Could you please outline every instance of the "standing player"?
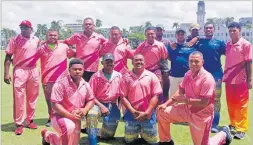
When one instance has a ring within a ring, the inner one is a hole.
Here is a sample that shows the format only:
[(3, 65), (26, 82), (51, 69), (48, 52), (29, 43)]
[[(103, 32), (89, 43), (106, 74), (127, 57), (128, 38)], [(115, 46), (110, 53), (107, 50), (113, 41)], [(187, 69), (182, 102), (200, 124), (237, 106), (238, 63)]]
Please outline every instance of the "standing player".
[(76, 45), (76, 57), (84, 61), (84, 69), (83, 78), (88, 82), (93, 74), (98, 71), (99, 59), (99, 51), (101, 47), (101, 46), (106, 40), (107, 39), (103, 36), (94, 32), (95, 26), (93, 19), (88, 17), (89, 18), (85, 18), (83, 22), (83, 33), (77, 33), (63, 41), (65, 44), (70, 45)]
[(131, 59), (133, 56), (133, 49), (132, 51), (129, 45), (127, 45), (126, 41), (123, 40), (119, 27), (115, 26), (112, 26), (110, 30), (110, 39), (103, 44), (101, 49), (99, 53), (100, 55), (101, 56), (102, 56), (107, 53), (112, 53), (114, 56), (115, 60), (114, 65), (115, 65), (114, 70), (121, 73), (123, 75), (129, 72), (127, 64), (127, 59)]
[(183, 79), (185, 74), (189, 69), (189, 65), (188, 59), (189, 61), (189, 56), (194, 50), (195, 52), (195, 48), (191, 47), (187, 47), (187, 45), (185, 41), (185, 33), (186, 33), (184, 29), (178, 28), (176, 31), (176, 38), (177, 42), (175, 43), (176, 45), (176, 47), (174, 48), (169, 45), (168, 48), (167, 46), (169, 58), (171, 62), (170, 77), (170, 83), (171, 81), (169, 96), (172, 96), (178, 89), (179, 84), (181, 83)]
[[(168, 100), (167, 99), (169, 95), (168, 93), (169, 93), (170, 84), (169, 75), (168, 61), (164, 59), (160, 62), (162, 76), (163, 84), (163, 94), (164, 100)], [(164, 44), (166, 48), (170, 45), (170, 41), (167, 39), (163, 38), (163, 34), (165, 30), (164, 29), (163, 25), (159, 24), (157, 25), (156, 26), (156, 40), (163, 43)]]
[(92, 110), (94, 110), (94, 109), (100, 113), (97, 113), (103, 116), (103, 124), (98, 136), (102, 139), (111, 139), (114, 137), (118, 124), (118, 122), (120, 118), (120, 111), (118, 107), (119, 92), (118, 94), (118, 92), (120, 83), (121, 75), (120, 73), (114, 70), (114, 57), (112, 53), (106, 53), (103, 57), (102, 61), (103, 67), (103, 69), (94, 74), (91, 78), (89, 83), (94, 93), (95, 99), (95, 105)]
[(200, 36), (199, 35), (200, 26), (197, 24), (191, 24), (190, 28), (189, 29), (189, 30), (191, 34), (188, 36), (187, 37), (186, 42), (190, 42), (193, 38)]
[(194, 145), (216, 145), (229, 144), (232, 140), (232, 136), (228, 126), (223, 127), (222, 131), (217, 134), (211, 138), (209, 138), (210, 132), (214, 111), (215, 80), (210, 73), (206, 71), (203, 67), (204, 59), (203, 61), (203, 56), (200, 52), (196, 51), (190, 54), (189, 60), (189, 64), (190, 70), (186, 74), (183, 80), (180, 84), (179, 89), (167, 102), (163, 104), (158, 106), (157, 111), (158, 129), (160, 141), (159, 145), (174, 145), (174, 142), (171, 137), (170, 132), (170, 124), (180, 122), (188, 122), (193, 142)]
[(10, 39), (8, 46), (6, 50), (6, 55), (4, 65), (4, 83), (10, 84), (11, 80), (11, 76), (9, 73), (9, 68), (12, 61), (12, 55), (13, 57), (13, 94), (14, 98), (13, 99), (14, 103), (13, 108), (14, 122), (16, 126), (15, 133), (17, 135), (22, 135), (24, 126), (23, 124), (25, 116), (24, 115), (24, 105), (25, 101), (24, 101), (26, 93), (26, 123), (28, 128), (33, 129), (37, 129), (37, 125), (35, 124), (33, 120), (35, 112), (36, 103), (38, 98), (39, 92), (39, 79), (40, 77), (38, 69), (36, 67), (37, 58), (36, 55), (36, 49), (39, 44), (39, 39), (31, 34), (33, 30), (32, 25), (28, 20), (25, 20), (20, 23), (21, 34), (17, 36)]
[[(162, 85), (163, 85), (161, 69), (160, 62), (163, 60), (167, 60), (168, 54), (164, 44), (163, 43), (156, 40), (155, 41), (156, 35), (155, 30), (157, 29), (154, 27), (148, 27), (145, 31), (146, 40), (143, 42), (136, 48), (135, 53), (136, 54), (141, 54), (144, 56), (145, 62), (145, 69), (150, 71), (154, 73), (158, 78)], [(164, 95), (160, 95), (159, 100), (159, 102), (163, 102), (165, 101), (165, 97), (162, 96)]]
[(126, 143), (134, 143), (137, 138), (141, 133), (141, 137), (145, 140), (150, 144), (154, 144), (157, 142), (157, 138), (156, 117), (155, 108), (158, 102), (158, 96), (162, 93), (162, 89), (159, 81), (156, 75), (145, 69), (145, 60), (143, 55), (139, 54), (135, 54), (133, 58), (132, 63), (134, 68), (133, 68), (132, 72), (128, 73), (129, 74), (124, 75), (121, 81), (119, 91), (120, 89), (120, 94), (123, 105), (127, 108), (124, 114), (125, 128), (125, 139)]
[(57, 79), (59, 79), (67, 75), (68, 74), (67, 67), (67, 58), (71, 58), (71, 57), (75, 56), (75, 52), (65, 44), (61, 43), (58, 43), (58, 32), (54, 30), (48, 30), (46, 37), (47, 40), (48, 41), (38, 48), (37, 53), (37, 54), (40, 59), (41, 64), (42, 80), (43, 87), (44, 93), (48, 108), (49, 119), (47, 123), (46, 122), (46, 126), (50, 127), (51, 113), (51, 104), (50, 100), (51, 96), (52, 88)]
[(204, 26), (205, 38), (200, 38), (198, 43), (195, 44), (194, 47), (203, 54), (204, 60), (204, 67), (207, 71), (211, 73), (215, 80), (216, 84), (216, 88), (215, 105), (215, 110), (213, 122), (211, 131), (215, 133), (219, 132), (218, 131), (218, 128), (220, 117), (221, 102), (220, 101), (222, 89), (222, 83), (223, 71), (221, 61), (221, 55), (225, 55), (225, 42), (221, 40), (215, 39), (213, 35), (214, 35), (215, 28), (213, 23), (209, 23), (207, 22)]
[[(79, 59), (72, 59), (69, 64), (69, 74), (61, 79), (57, 80), (53, 87), (52, 92), (51, 100), (53, 111), (52, 115), (51, 122), (52, 127), (56, 130), (59, 136), (52, 132), (45, 129), (41, 131), (43, 145), (50, 145), (48, 144), (57, 145), (78, 145), (80, 138), (81, 118), (86, 116), (90, 110), (94, 105), (94, 98), (92, 90), (89, 84), (82, 79), (83, 71), (83, 62)], [(90, 122), (89, 126), (95, 126), (91, 124), (94, 122)]]
[(226, 86), (226, 93), (227, 103), (230, 120), (230, 126), (231, 130), (235, 132), (234, 138), (238, 139), (242, 139), (245, 137), (245, 133), (248, 129), (248, 115), (249, 93), (249, 89), (252, 89), (252, 44), (240, 36), (241, 28), (240, 24), (236, 22), (232, 22), (228, 27), (231, 40), (227, 43), (226, 48), (226, 53), (225, 68), (223, 80)]

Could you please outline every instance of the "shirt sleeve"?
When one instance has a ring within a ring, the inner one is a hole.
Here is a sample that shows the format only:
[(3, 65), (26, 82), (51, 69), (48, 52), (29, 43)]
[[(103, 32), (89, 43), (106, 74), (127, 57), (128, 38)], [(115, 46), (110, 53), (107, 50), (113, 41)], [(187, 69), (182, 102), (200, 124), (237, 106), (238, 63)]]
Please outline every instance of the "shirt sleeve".
[(8, 45), (5, 51), (7, 55), (8, 54), (12, 55), (14, 52), (15, 46), (16, 48), (15, 43), (15, 39), (13, 38), (12, 37), (9, 41)]
[(188, 78), (188, 74), (187, 76), (188, 73), (186, 73), (182, 81), (179, 85), (179, 88), (184, 90), (185, 88), (186, 82)]
[(95, 77), (93, 77), (97, 74), (92, 75), (92, 76), (89, 81), (89, 83), (94, 95), (96, 96), (97, 84), (99, 82), (97, 82)]
[(158, 95), (162, 93), (162, 88), (159, 80), (157, 76), (155, 75), (152, 76), (151, 86), (151, 90), (152, 96)]
[(163, 59), (167, 59), (168, 57), (168, 53), (166, 48), (165, 45), (162, 45), (161, 48), (161, 52), (160, 52), (162, 60)]
[(221, 41), (220, 48), (220, 53), (223, 55), (225, 55), (226, 49), (226, 43), (223, 41)]
[(94, 94), (92, 90), (92, 89), (88, 83), (87, 84), (86, 86), (87, 90), (87, 94), (85, 100), (85, 102), (92, 101), (94, 98)]
[(207, 78), (203, 81), (203, 82), (201, 86), (200, 95), (201, 98), (210, 98), (214, 97), (215, 93), (215, 89), (216, 87), (214, 79), (211, 77)]
[(74, 57), (76, 53), (73, 49), (68, 46), (67, 47), (67, 57), (70, 58)]
[(124, 77), (122, 78), (121, 78), (119, 90), (119, 93), (120, 97), (124, 97), (128, 96), (128, 86), (126, 81)]
[(63, 43), (67, 44), (68, 45), (73, 45), (77, 44), (78, 40), (77, 42), (78, 38), (77, 40), (78, 37), (77, 34), (75, 34), (70, 37), (64, 40)]
[(135, 50), (131, 49), (132, 48), (128, 45), (126, 49), (127, 55), (128, 60), (129, 59), (132, 59), (134, 55), (134, 51)]
[(248, 43), (244, 45), (243, 48), (244, 60), (247, 61), (252, 61), (252, 45), (249, 43)]
[(56, 83), (55, 83), (52, 89), (51, 100), (51, 102), (56, 103), (61, 102), (63, 100), (64, 94), (64, 90), (62, 86), (60, 84)]

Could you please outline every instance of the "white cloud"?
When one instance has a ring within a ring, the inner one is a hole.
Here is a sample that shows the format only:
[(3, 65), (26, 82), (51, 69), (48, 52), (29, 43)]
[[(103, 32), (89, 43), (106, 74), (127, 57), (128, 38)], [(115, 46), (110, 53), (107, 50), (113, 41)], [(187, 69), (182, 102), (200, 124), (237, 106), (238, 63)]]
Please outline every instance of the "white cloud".
[[(149, 1), (151, 2), (143, 1), (69, 1), (2, 1), (2, 26), (10, 28), (19, 31), (18, 23), (25, 19), (30, 20), (35, 28), (37, 24), (46, 24), (50, 25), (51, 21), (56, 20), (62, 20), (66, 23), (74, 23), (78, 19), (83, 19), (87, 16), (100, 19), (103, 21), (103, 27), (110, 27), (114, 25), (117, 25), (122, 28), (127, 28), (131, 26), (143, 24), (147, 21), (151, 21), (155, 25), (159, 23), (164, 25), (166, 29), (172, 29), (173, 22), (186, 23), (192, 23), (196, 22), (197, 1)], [(248, 1), (205, 1), (206, 11), (206, 18), (211, 17), (233, 17), (237, 20), (241, 17), (247, 17), (252, 16), (252, 2)]]

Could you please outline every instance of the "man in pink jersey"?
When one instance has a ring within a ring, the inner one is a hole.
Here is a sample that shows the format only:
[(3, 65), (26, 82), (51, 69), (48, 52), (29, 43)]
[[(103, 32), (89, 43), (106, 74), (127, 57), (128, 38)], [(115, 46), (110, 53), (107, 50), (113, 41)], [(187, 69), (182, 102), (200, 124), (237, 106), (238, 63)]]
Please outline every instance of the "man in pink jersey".
[[(13, 93), (14, 99), (13, 97), (14, 105), (13, 111), (14, 122), (16, 126), (15, 134), (20, 136), (23, 132), (24, 125), (23, 124), (25, 118), (24, 113), (24, 105), (25, 101), (24, 101), (26, 93), (26, 123), (28, 128), (33, 129), (37, 129), (37, 125), (33, 121), (35, 111), (36, 103), (38, 98), (39, 92), (39, 77), (40, 77), (38, 69), (36, 67), (37, 58), (36, 57), (36, 49), (39, 43), (39, 39), (36, 37), (31, 35), (33, 30), (32, 25), (28, 20), (25, 20), (20, 23), (21, 34), (17, 36), (10, 39), (8, 46), (6, 50), (6, 55), (4, 65), (4, 83), (10, 84), (11, 80), (11, 76), (9, 73), (9, 67), (12, 62), (14, 67), (13, 70)], [(13, 63), (12, 60), (12, 55), (13, 57)]]
[(228, 109), (230, 120), (230, 126), (231, 130), (235, 133), (234, 138), (239, 139), (243, 139), (248, 129), (248, 115), (249, 93), (249, 89), (252, 89), (252, 46), (250, 42), (241, 37), (240, 33), (241, 31), (241, 27), (239, 23), (233, 21), (228, 27), (231, 40), (227, 43), (226, 48), (226, 52), (225, 69), (223, 79), (225, 83), (226, 87), (226, 97)]
[(99, 61), (99, 50), (101, 49), (101, 45), (106, 41), (106, 38), (103, 36), (94, 32), (95, 26), (93, 19), (88, 17), (89, 18), (85, 18), (83, 22), (83, 33), (77, 33), (63, 41), (65, 44), (70, 45), (76, 45), (76, 57), (81, 59), (84, 63), (84, 69), (83, 78), (88, 82), (93, 74), (98, 71)]
[(102, 139), (113, 139), (114, 136), (118, 125), (118, 121), (120, 120), (120, 111), (118, 107), (119, 91), (118, 92), (120, 83), (121, 75), (120, 73), (114, 70), (114, 63), (115, 59), (112, 53), (107, 53), (103, 55), (102, 59), (103, 69), (94, 74), (91, 78), (89, 83), (94, 93), (95, 99), (95, 103), (96, 105), (91, 110), (95, 110), (99, 113), (98, 114), (103, 116), (103, 124), (101, 129), (99, 132), (99, 137)]
[(56, 130), (59, 136), (52, 132), (45, 129), (41, 131), (43, 145), (49, 145), (47, 144), (56, 145), (78, 145), (80, 139), (81, 119), (86, 116), (89, 111), (94, 105), (94, 96), (92, 90), (87, 82), (82, 79), (83, 71), (83, 64), (82, 60), (78, 59), (72, 59), (69, 64), (69, 75), (57, 80), (53, 87), (52, 92), (51, 100), (53, 111), (52, 115), (51, 122), (52, 127)]
[(151, 144), (155, 144), (157, 141), (157, 136), (156, 119), (155, 108), (158, 102), (158, 95), (162, 94), (162, 89), (159, 80), (156, 75), (145, 69), (145, 60), (143, 54), (135, 54), (132, 61), (133, 67), (134, 67), (132, 71), (124, 75), (121, 81), (119, 90), (121, 98), (123, 105), (127, 108), (124, 114), (125, 128), (125, 142), (129, 144), (134, 144), (138, 137), (141, 133), (141, 137), (148, 143)]
[(131, 59), (133, 56), (133, 49), (132, 51), (129, 45), (127, 45), (126, 41), (123, 40), (119, 27), (115, 26), (112, 26), (110, 30), (110, 39), (103, 44), (101, 49), (99, 53), (100, 55), (101, 56), (102, 56), (107, 53), (112, 53), (114, 56), (115, 60), (114, 65), (115, 65), (114, 70), (121, 73), (123, 75), (128, 72), (129, 72), (127, 64), (127, 59)]
[(37, 50), (37, 54), (40, 59), (42, 76), (42, 81), (44, 93), (48, 108), (49, 119), (47, 123), (46, 122), (46, 126), (50, 127), (51, 109), (51, 103), (50, 101), (52, 88), (57, 79), (59, 79), (67, 75), (68, 75), (67, 66), (67, 58), (71, 58), (71, 57), (75, 56), (75, 52), (65, 44), (63, 43), (58, 43), (58, 32), (55, 30), (48, 30), (46, 37), (47, 41), (47, 42), (40, 46)]
[(211, 74), (204, 69), (203, 66), (204, 62), (202, 53), (198, 51), (195, 51), (190, 54), (189, 59), (189, 65), (190, 69), (185, 75), (183, 80), (179, 86), (179, 90), (175, 92), (169, 100), (165, 103), (157, 107), (157, 112), (158, 128), (159, 136), (160, 140), (159, 145), (174, 145), (173, 141), (170, 134), (170, 124), (180, 122), (187, 122), (189, 125), (192, 138), (194, 145), (216, 145), (229, 144), (232, 140), (232, 136), (228, 126), (224, 126), (221, 131), (213, 137), (209, 138), (212, 122), (214, 115), (214, 108), (215, 86), (215, 81)]
[[(161, 70), (161, 61), (166, 60), (168, 57), (167, 49), (163, 43), (156, 40), (155, 41), (156, 36), (156, 32), (155, 34), (156, 28), (154, 27), (147, 27), (145, 31), (146, 40), (137, 47), (135, 51), (135, 55), (139, 53), (143, 55), (145, 59), (145, 69), (146, 69), (156, 74), (156, 75), (159, 79), (163, 87), (162, 75)], [(159, 101), (160, 103), (165, 101), (165, 97), (161, 94), (159, 98)]]

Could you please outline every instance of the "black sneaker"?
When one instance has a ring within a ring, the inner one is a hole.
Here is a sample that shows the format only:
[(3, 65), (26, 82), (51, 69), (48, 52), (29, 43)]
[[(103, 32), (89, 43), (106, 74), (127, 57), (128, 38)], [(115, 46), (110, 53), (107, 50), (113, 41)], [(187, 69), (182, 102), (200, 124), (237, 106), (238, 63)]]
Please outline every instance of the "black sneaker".
[(51, 127), (51, 120), (48, 120), (45, 125), (47, 127)]
[(157, 144), (162, 145), (174, 145), (174, 141), (172, 140), (169, 142), (160, 142)]
[(224, 126), (222, 129), (222, 131), (226, 133), (226, 143), (227, 145), (231, 143), (232, 141), (232, 135), (228, 126)]
[(81, 129), (81, 133), (86, 134), (88, 134), (87, 129), (85, 128), (83, 129)]
[(245, 132), (244, 132), (239, 131), (235, 133), (234, 138), (237, 139), (243, 139), (245, 136)]
[(233, 135), (237, 132), (234, 126), (230, 125), (229, 124), (229, 128), (231, 132)]

